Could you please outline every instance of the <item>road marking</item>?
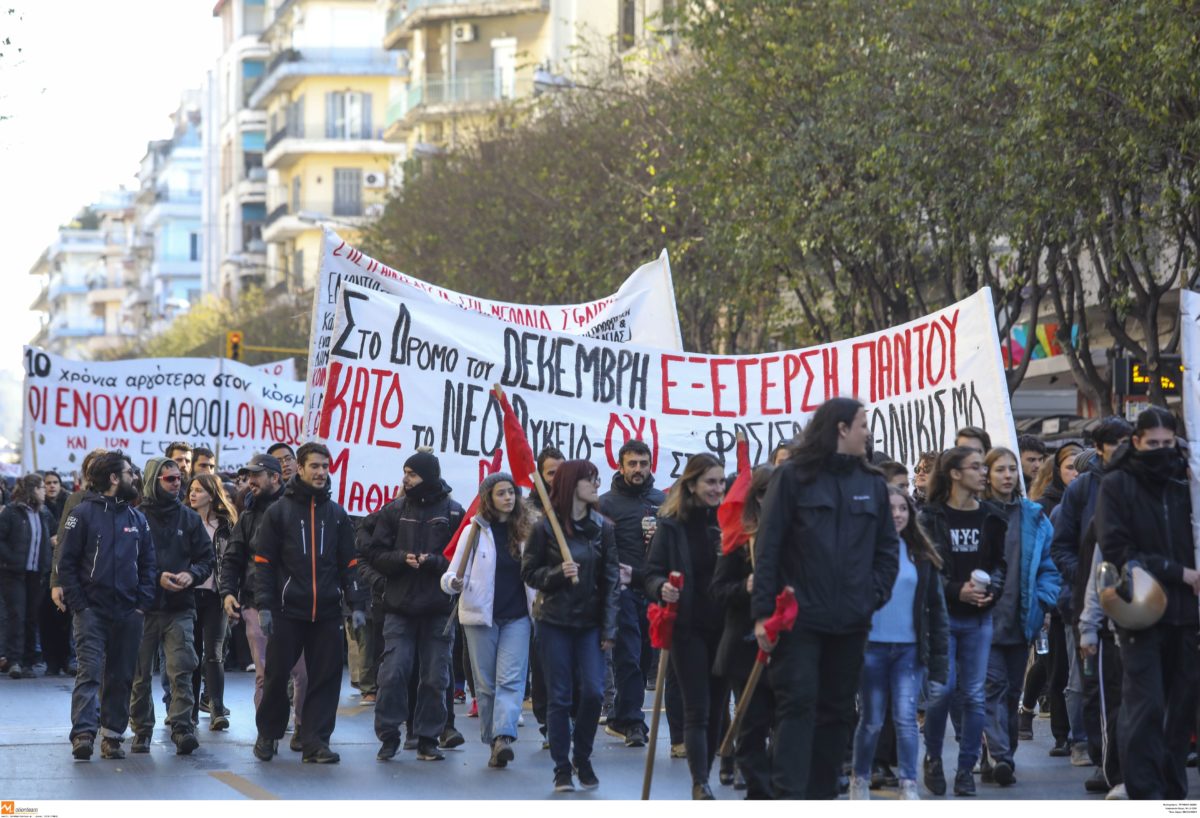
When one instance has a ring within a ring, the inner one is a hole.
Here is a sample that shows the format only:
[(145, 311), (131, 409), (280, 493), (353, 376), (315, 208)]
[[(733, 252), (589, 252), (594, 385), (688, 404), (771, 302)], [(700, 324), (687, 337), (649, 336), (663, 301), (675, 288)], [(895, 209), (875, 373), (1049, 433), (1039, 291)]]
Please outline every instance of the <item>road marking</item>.
[(280, 800), (280, 796), (274, 794), (262, 787), (231, 771), (210, 771), (210, 775), (250, 799), (257, 800)]

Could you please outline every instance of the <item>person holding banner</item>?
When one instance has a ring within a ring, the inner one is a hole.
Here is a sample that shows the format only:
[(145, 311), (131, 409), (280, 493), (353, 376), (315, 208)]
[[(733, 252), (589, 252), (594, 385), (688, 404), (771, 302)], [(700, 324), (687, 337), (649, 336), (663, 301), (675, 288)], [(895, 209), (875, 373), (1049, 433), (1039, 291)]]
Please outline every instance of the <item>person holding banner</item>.
[(130, 693), (143, 626), (143, 616), (155, 600), (157, 576), (154, 545), (148, 523), (142, 513), (128, 504), (137, 497), (131, 460), (120, 451), (100, 453), (89, 462), (88, 479), (91, 491), (66, 517), (57, 566), (66, 605), (74, 612), (74, 628), (78, 665), (71, 705), (71, 740), (74, 759), (91, 759), (96, 733), (102, 734), (101, 757), (116, 760), (126, 756), (120, 746), (129, 721)]
[[(751, 607), (759, 648), (773, 656), (767, 670), (776, 698), (772, 785), (775, 797), (790, 799), (832, 799), (838, 796), (838, 779), (854, 720), (854, 697), (858, 688), (866, 640), (874, 613), (889, 600), (898, 570), (898, 537), (891, 517), (887, 486), (881, 473), (865, 461), (871, 434), (863, 404), (848, 398), (832, 398), (816, 410), (792, 454), (773, 474), (760, 516)], [(776, 609), (776, 596), (788, 586), (794, 588), (798, 612), (795, 627), (772, 642), (765, 625)]]
[[(712, 763), (720, 741), (721, 710), (727, 706), (729, 692), (723, 678), (713, 673), (713, 663), (723, 630), (723, 611), (710, 591), (721, 546), (721, 532), (716, 519), (716, 509), (724, 496), (725, 480), (723, 465), (709, 453), (690, 456), (682, 474), (659, 511), (659, 524), (652, 541), (645, 568), (645, 591), (650, 600), (679, 604), (669, 662), (680, 684), (684, 708), (684, 742), (692, 778), (692, 800), (714, 800), (709, 781)], [(666, 581), (671, 572), (680, 572), (686, 578), (682, 590)]]
[(337, 764), (341, 757), (329, 748), (340, 694), (343, 647), (341, 628), (343, 598), (351, 606), (354, 627), (365, 627), (364, 596), (360, 591), (353, 525), (346, 511), (331, 499), (329, 480), (330, 453), (323, 444), (310, 442), (301, 446), (297, 457), (298, 473), (284, 491), (284, 496), (265, 512), (254, 545), (260, 623), (268, 636), (267, 665), (262, 702), (256, 714), (257, 738), (252, 752), (259, 760), (270, 761), (288, 723), (289, 707), (286, 691), (290, 670), (303, 655), (309, 682), (304, 703), (303, 721), (296, 728), (305, 763)]
[[(749, 611), (753, 586), (753, 542), (757, 532), (760, 508), (775, 467), (768, 464), (753, 469), (742, 510), (740, 531), (748, 540), (735, 547), (731, 541), (718, 559), (711, 588), (711, 595), (724, 612), (724, 627), (713, 663), (713, 673), (726, 679), (739, 703), (756, 661), (757, 647), (753, 634), (754, 622)], [(735, 762), (745, 782), (748, 800), (767, 800), (773, 797), (770, 782), (771, 766), (768, 744), (775, 701), (769, 684), (757, 684), (735, 737)], [(722, 537), (732, 537), (727, 527), (722, 527)], [(727, 494), (726, 505), (732, 501)]]
[(935, 795), (945, 795), (946, 781), (941, 758), (951, 700), (956, 687), (962, 692), (963, 716), (954, 789), (956, 796), (974, 796), (976, 791), (972, 771), (980, 755), (985, 716), (985, 687), (993, 630), (992, 607), (1003, 594), (1006, 574), (1005, 541), (1008, 522), (1003, 512), (992, 503), (978, 500), (988, 486), (983, 456), (976, 448), (956, 447), (944, 452), (930, 481), (929, 500), (920, 513), (920, 521), (943, 560), (943, 586), (949, 618), (949, 674), (945, 685), (931, 680), (924, 732), (926, 748), (923, 776), (926, 787)]
[(903, 547), (899, 571), (888, 603), (874, 614), (866, 650), (860, 694), (862, 710), (854, 738), (853, 769), (849, 793), (850, 800), (869, 800), (872, 765), (889, 702), (895, 730), (898, 761), (900, 800), (918, 800), (917, 775), (919, 752), (917, 702), (925, 675), (937, 684), (945, 684), (948, 673), (948, 620), (939, 572), (944, 564), (917, 521), (916, 504), (902, 487), (890, 486), (889, 499), (892, 519)]
[(1191, 525), (1192, 503), (1188, 485), (1187, 462), (1176, 445), (1177, 420), (1167, 410), (1152, 405), (1137, 417), (1130, 445), (1122, 448), (1114, 457), (1100, 487), (1095, 521), (1098, 543), (1104, 559), (1119, 571), (1134, 562), (1154, 577), (1167, 599), (1159, 621), (1143, 629), (1117, 628), (1123, 672), (1119, 734), (1121, 767), (1129, 799), (1183, 801), (1188, 795), (1186, 761), (1191, 730), (1195, 722), (1200, 665), (1197, 655), (1200, 580)]
[[(549, 496), (550, 506), (545, 517), (534, 528), (522, 558), (522, 580), (540, 593), (534, 608), (540, 656), (547, 688), (547, 723), (556, 792), (573, 792), (572, 762), (582, 788), (594, 789), (600, 785), (590, 761), (602, 703), (605, 669), (603, 652), (611, 648), (617, 635), (618, 600), (620, 589), (618, 556), (613, 525), (596, 510), (599, 481), (597, 467), (585, 460), (568, 460), (559, 466)], [(570, 717), (573, 684), (578, 681), (578, 707), (572, 732)], [(561, 532), (562, 542), (550, 519), (551, 514)]]
[(417, 659), (420, 676), (413, 729), (418, 737), (417, 760), (436, 761), (446, 758), (437, 745), (447, 723), (446, 695), (449, 687), (452, 637), (447, 628), (451, 604), (441, 588), (441, 578), (450, 562), (442, 555), (465, 513), (461, 505), (450, 497), (451, 489), (441, 478), (440, 464), (434, 454), (419, 450), (404, 463), (404, 493), (380, 512), (365, 558), (372, 567), (387, 578), (384, 593), (384, 649), (377, 678), (378, 689), (374, 727), (381, 745), (376, 757), (383, 762), (394, 757), (400, 748), (400, 730), (409, 712), (409, 683)]
[(612, 713), (606, 725), (606, 731), (623, 735), (627, 747), (645, 746), (647, 729), (642, 711), (644, 701), (646, 677), (641, 666), (643, 622), (646, 618), (643, 561), (656, 526), (656, 512), (666, 498), (662, 491), (654, 487), (650, 448), (643, 441), (635, 439), (625, 443), (618, 452), (619, 471), (613, 475), (610, 491), (599, 497), (599, 511), (613, 522), (618, 550), (621, 588), (619, 603), (618, 635), (612, 656), (616, 696)]
[(532, 628), (530, 616), (535, 592), (521, 581), (521, 559), (534, 521), (512, 476), (502, 472), (489, 475), (480, 485), (480, 512), (460, 537), (448, 569), (441, 579), (442, 590), (448, 594), (459, 594), (458, 617), (464, 631), (476, 686), (481, 740), (492, 747), (488, 767), (503, 768), (515, 757), (511, 744), (517, 740), (517, 723), (522, 710)]
[(130, 716), (135, 733), (131, 753), (148, 753), (155, 721), (152, 693), (153, 664), (161, 646), (165, 660), (165, 671), (170, 683), (169, 711), (166, 717), (178, 755), (188, 755), (199, 746), (192, 720), (192, 711), (195, 703), (192, 676), (198, 664), (194, 643), (196, 605), (194, 588), (207, 580), (213, 572), (214, 555), (212, 543), (198, 514), (180, 501), (182, 474), (175, 462), (165, 458), (150, 458), (144, 470), (143, 500), (139, 508), (147, 519), (154, 541), (159, 590), (146, 616), (131, 695)]

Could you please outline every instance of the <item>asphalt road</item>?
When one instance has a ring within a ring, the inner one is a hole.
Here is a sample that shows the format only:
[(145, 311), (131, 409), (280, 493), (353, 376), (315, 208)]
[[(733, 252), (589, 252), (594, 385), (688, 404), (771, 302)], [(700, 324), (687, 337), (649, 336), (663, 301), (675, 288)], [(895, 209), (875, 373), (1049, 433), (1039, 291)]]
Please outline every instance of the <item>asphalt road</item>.
[[(418, 762), (414, 751), (402, 751), (393, 762), (376, 762), (372, 707), (359, 705), (347, 677), (332, 746), (342, 756), (340, 765), (306, 765), (281, 742), (281, 754), (268, 764), (256, 760), (250, 751), (256, 734), (252, 714), (253, 673), (232, 673), (227, 676), (227, 707), (232, 711), (230, 731), (215, 734), (207, 729), (208, 717), (202, 713), (199, 733), (201, 747), (190, 756), (177, 757), (165, 728), (156, 729), (151, 753), (114, 761), (100, 760), (98, 749), (90, 762), (75, 762), (68, 741), (71, 680), (61, 677), (14, 681), (0, 676), (0, 791), (9, 799), (467, 799), (639, 799), (646, 751), (628, 748), (599, 730), (593, 760), (601, 785), (597, 790), (564, 795), (552, 792), (552, 765), (548, 751), (542, 750), (536, 722), (527, 710), (516, 748), (517, 759), (504, 770), (487, 769), (488, 748), (478, 740), (478, 721), (465, 717), (466, 707), (459, 705), (457, 726), (469, 740), (459, 749), (447, 751), (445, 762)], [(1016, 758), (1018, 784), (1008, 788), (978, 784), (980, 799), (1099, 799), (1084, 793), (1083, 783), (1093, 768), (1072, 768), (1068, 759), (1050, 758), (1049, 720), (1036, 719), (1034, 741), (1020, 745)], [(653, 799), (689, 799), (690, 783), (685, 760), (670, 760), (664, 718), (657, 751)], [(742, 793), (718, 785), (714, 769), (713, 788), (718, 799), (741, 799)], [(945, 751), (948, 778), (952, 778), (956, 749), (950, 734)], [(883, 790), (872, 797), (895, 798), (894, 791)], [(1192, 792), (1200, 791), (1193, 769)], [(647, 708), (654, 694), (647, 693)]]

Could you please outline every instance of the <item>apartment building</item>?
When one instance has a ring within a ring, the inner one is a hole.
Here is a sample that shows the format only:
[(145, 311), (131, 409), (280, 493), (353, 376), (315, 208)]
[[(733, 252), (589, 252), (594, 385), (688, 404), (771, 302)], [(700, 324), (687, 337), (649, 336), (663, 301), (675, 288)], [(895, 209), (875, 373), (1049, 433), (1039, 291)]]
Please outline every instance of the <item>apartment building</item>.
[(330, 223), (349, 238), (355, 237), (355, 229), (382, 212), (394, 161), (404, 156), (404, 146), (383, 140), (387, 101), (399, 76), (394, 57), (379, 46), (386, 12), (378, 0), (269, 0), (267, 23), (260, 38), (270, 49), (262, 77), (248, 90), (248, 107), (265, 114), (267, 136), (261, 161), (267, 172), (266, 213), (261, 235), (266, 245), (266, 275), (268, 284), (285, 283), (290, 291), (308, 290), (316, 284), (321, 222)]

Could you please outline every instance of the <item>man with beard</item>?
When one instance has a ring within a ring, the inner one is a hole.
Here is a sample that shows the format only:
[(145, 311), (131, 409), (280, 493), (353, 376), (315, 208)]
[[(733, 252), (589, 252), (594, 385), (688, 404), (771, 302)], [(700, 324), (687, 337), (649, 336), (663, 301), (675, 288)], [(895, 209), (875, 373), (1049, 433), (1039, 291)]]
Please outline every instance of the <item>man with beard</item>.
[(88, 478), (92, 491), (66, 517), (58, 562), (58, 576), (66, 602), (73, 612), (78, 665), (71, 707), (73, 756), (80, 761), (90, 759), (97, 731), (102, 735), (101, 756), (110, 759), (124, 758), (121, 742), (129, 719), (130, 691), (143, 624), (143, 614), (154, 603), (156, 572), (154, 546), (147, 520), (128, 503), (136, 497), (131, 460), (119, 451), (98, 454), (89, 465)]
[(284, 496), (265, 512), (254, 542), (260, 624), (268, 637), (267, 664), (263, 695), (256, 717), (258, 735), (252, 752), (262, 761), (270, 761), (287, 725), (289, 706), (286, 692), (289, 671), (303, 655), (308, 678), (308, 688), (296, 731), (305, 763), (338, 763), (341, 757), (330, 749), (329, 742), (335, 726), (342, 667), (341, 608), (343, 596), (352, 607), (352, 625), (357, 628), (365, 627), (365, 598), (359, 587), (353, 524), (344, 509), (330, 498), (329, 476), (330, 453), (324, 445), (309, 442), (299, 447), (296, 476), (284, 490)]
[(599, 510), (614, 523), (616, 542), (619, 554), (620, 586), (617, 637), (612, 654), (616, 699), (605, 732), (623, 736), (627, 747), (645, 746), (647, 730), (643, 715), (644, 696), (646, 679), (641, 665), (643, 624), (646, 616), (647, 601), (641, 590), (644, 586), (643, 565), (648, 543), (654, 534), (658, 508), (665, 500), (664, 493), (654, 487), (650, 449), (643, 441), (634, 439), (624, 444), (619, 451), (619, 470), (613, 477), (610, 490), (599, 498)]
[[(266, 454), (254, 454), (245, 467), (249, 489), (245, 507), (239, 517), (222, 558), (219, 591), (228, 617), (234, 622), (244, 618), (247, 638), (255, 668), (254, 704), (257, 710), (262, 701), (267, 665), (267, 638), (260, 620), (260, 605), (256, 602), (255, 555), (255, 539), (260, 525), (268, 509), (284, 495), (284, 482), (282, 475), (282, 466), (277, 458)], [(296, 715), (296, 728), (291, 743), (291, 750), (301, 752), (299, 732), (307, 686), (307, 674), (302, 656), (292, 667), (293, 697)]]
[(452, 638), (447, 628), (452, 599), (441, 591), (440, 581), (450, 562), (442, 555), (464, 515), (463, 507), (449, 497), (451, 489), (441, 478), (439, 460), (430, 452), (417, 452), (404, 463), (404, 494), (381, 512), (366, 554), (370, 566), (387, 578), (384, 593), (384, 650), (378, 677), (375, 729), (381, 745), (377, 758), (383, 762), (394, 757), (400, 746), (399, 730), (409, 711), (409, 681), (414, 669), (414, 658), (419, 660), (420, 680), (417, 691), (417, 704), (412, 729), (418, 737), (418, 760), (430, 761), (445, 759), (437, 745), (447, 720), (446, 694), (449, 685)]
[(135, 731), (131, 752), (148, 754), (155, 720), (151, 689), (155, 656), (162, 647), (170, 690), (169, 708), (166, 718), (177, 754), (188, 755), (199, 746), (191, 716), (195, 692), (192, 688), (192, 676), (198, 661), (194, 645), (195, 604), (193, 587), (205, 581), (213, 571), (214, 554), (211, 540), (199, 515), (181, 502), (182, 476), (177, 463), (166, 458), (151, 458), (145, 466), (142, 503), (139, 508), (147, 519), (155, 546), (158, 587), (154, 601), (146, 614), (130, 705), (131, 722)]
[(1129, 446), (1119, 450), (1102, 482), (1096, 505), (1096, 533), (1102, 556), (1119, 570), (1135, 561), (1159, 582), (1167, 598), (1165, 613), (1155, 625), (1139, 630), (1117, 627), (1123, 671), (1118, 743), (1122, 771), (1129, 799), (1183, 801), (1188, 795), (1186, 762), (1190, 735), (1195, 718), (1200, 666), (1197, 656), (1197, 626), (1200, 622), (1197, 600), (1200, 589), (1191, 525), (1192, 506), (1185, 459), (1176, 445), (1177, 421), (1167, 410), (1152, 406), (1139, 414)]

